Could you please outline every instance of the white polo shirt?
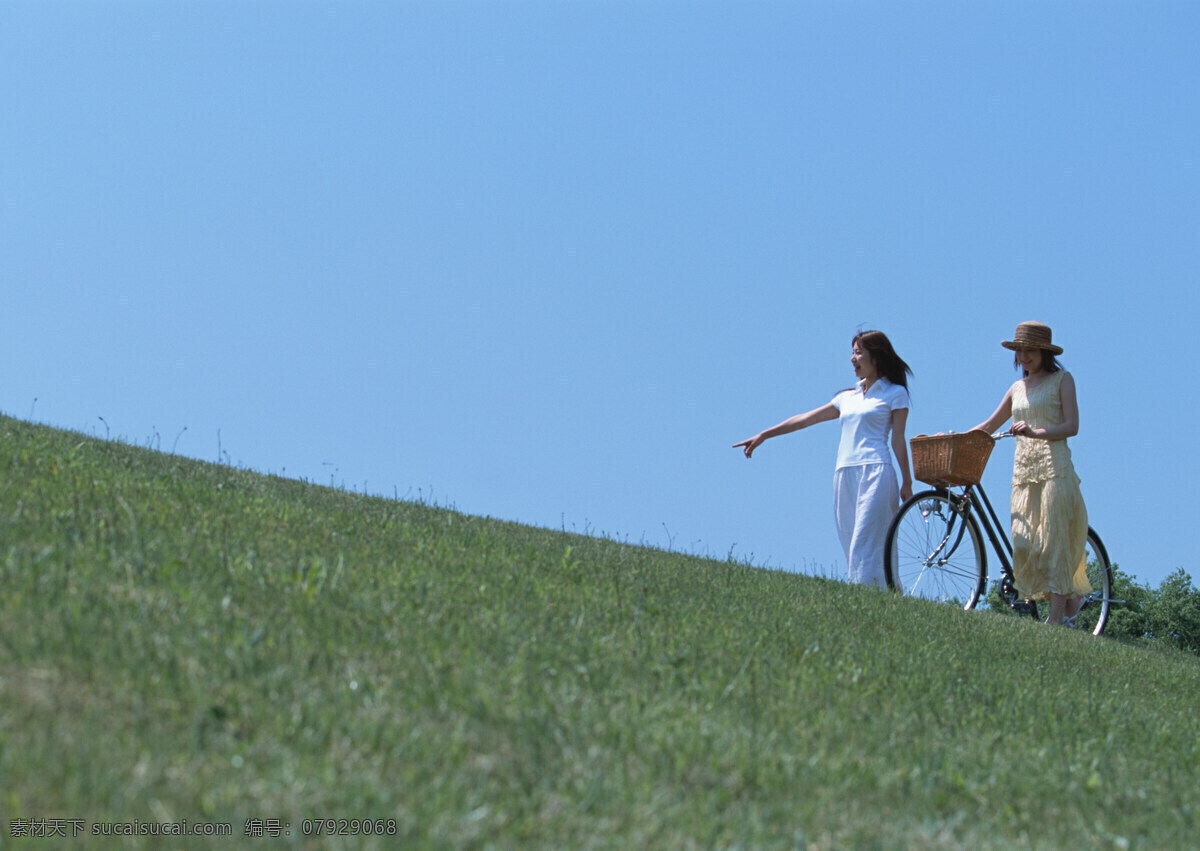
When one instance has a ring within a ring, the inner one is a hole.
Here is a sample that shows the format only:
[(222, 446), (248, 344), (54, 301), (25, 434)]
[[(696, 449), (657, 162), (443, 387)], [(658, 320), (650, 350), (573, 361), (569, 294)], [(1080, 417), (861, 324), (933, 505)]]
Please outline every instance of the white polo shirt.
[(863, 388), (865, 381), (859, 381), (855, 388), (838, 393), (831, 402), (839, 411), (841, 431), (836, 468), (840, 468), (879, 463), (891, 463), (889, 440), (893, 410), (910, 408), (910, 400), (906, 389), (880, 376), (864, 395)]

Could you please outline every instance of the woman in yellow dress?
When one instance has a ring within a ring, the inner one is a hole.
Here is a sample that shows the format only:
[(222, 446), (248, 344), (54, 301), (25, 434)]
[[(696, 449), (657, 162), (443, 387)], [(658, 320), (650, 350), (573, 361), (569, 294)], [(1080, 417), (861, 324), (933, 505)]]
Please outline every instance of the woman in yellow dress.
[(1051, 602), (1047, 623), (1073, 626), (1084, 596), (1092, 590), (1086, 574), (1087, 513), (1066, 440), (1079, 432), (1079, 418), (1074, 378), (1061, 368), (1056, 358), (1064, 349), (1053, 344), (1051, 328), (1035, 321), (1018, 324), (1014, 338), (1001, 344), (1016, 353), (1013, 363), (1023, 369), (1023, 378), (1013, 383), (990, 418), (976, 428), (992, 433), (1011, 417), (1013, 421), (1010, 432), (1016, 436), (1011, 505), (1014, 579), (1019, 592), (1028, 599)]

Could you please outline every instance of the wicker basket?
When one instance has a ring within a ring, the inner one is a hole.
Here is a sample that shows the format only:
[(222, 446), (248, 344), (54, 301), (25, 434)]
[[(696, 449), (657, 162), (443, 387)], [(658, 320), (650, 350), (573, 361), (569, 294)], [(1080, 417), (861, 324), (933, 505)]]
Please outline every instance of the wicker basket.
[(940, 486), (978, 484), (995, 443), (991, 435), (979, 430), (973, 430), (965, 433), (928, 436), (919, 434), (910, 440), (915, 478), (923, 482)]

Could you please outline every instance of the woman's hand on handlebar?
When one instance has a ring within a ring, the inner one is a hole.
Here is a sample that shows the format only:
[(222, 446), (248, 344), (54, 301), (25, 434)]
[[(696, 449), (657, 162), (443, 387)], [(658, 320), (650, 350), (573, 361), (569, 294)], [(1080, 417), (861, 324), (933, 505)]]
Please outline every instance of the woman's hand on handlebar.
[(1007, 432), (1015, 436), (1038, 437), (1036, 430), (1025, 421), (1021, 420), (1014, 423)]

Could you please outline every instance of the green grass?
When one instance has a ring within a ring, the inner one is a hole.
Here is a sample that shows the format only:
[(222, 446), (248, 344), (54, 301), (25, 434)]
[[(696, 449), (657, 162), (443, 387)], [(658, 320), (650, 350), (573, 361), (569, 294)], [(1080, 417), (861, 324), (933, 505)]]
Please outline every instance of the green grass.
[[(291, 833), (251, 847), (604, 848), (1193, 848), (1200, 818), (1200, 660), (983, 613), (955, 611), (846, 584), (467, 516), (437, 507), (371, 497), (204, 463), (0, 417), (0, 847), (51, 847), (49, 840), (12, 838), (13, 819), (55, 818), (99, 822), (228, 822), (241, 840), (247, 819), (278, 819)], [(395, 837), (304, 837), (304, 818), (394, 819)], [(228, 841), (142, 838), (119, 839), (117, 847), (228, 847)], [(81, 836), (64, 847), (113, 847)]]

